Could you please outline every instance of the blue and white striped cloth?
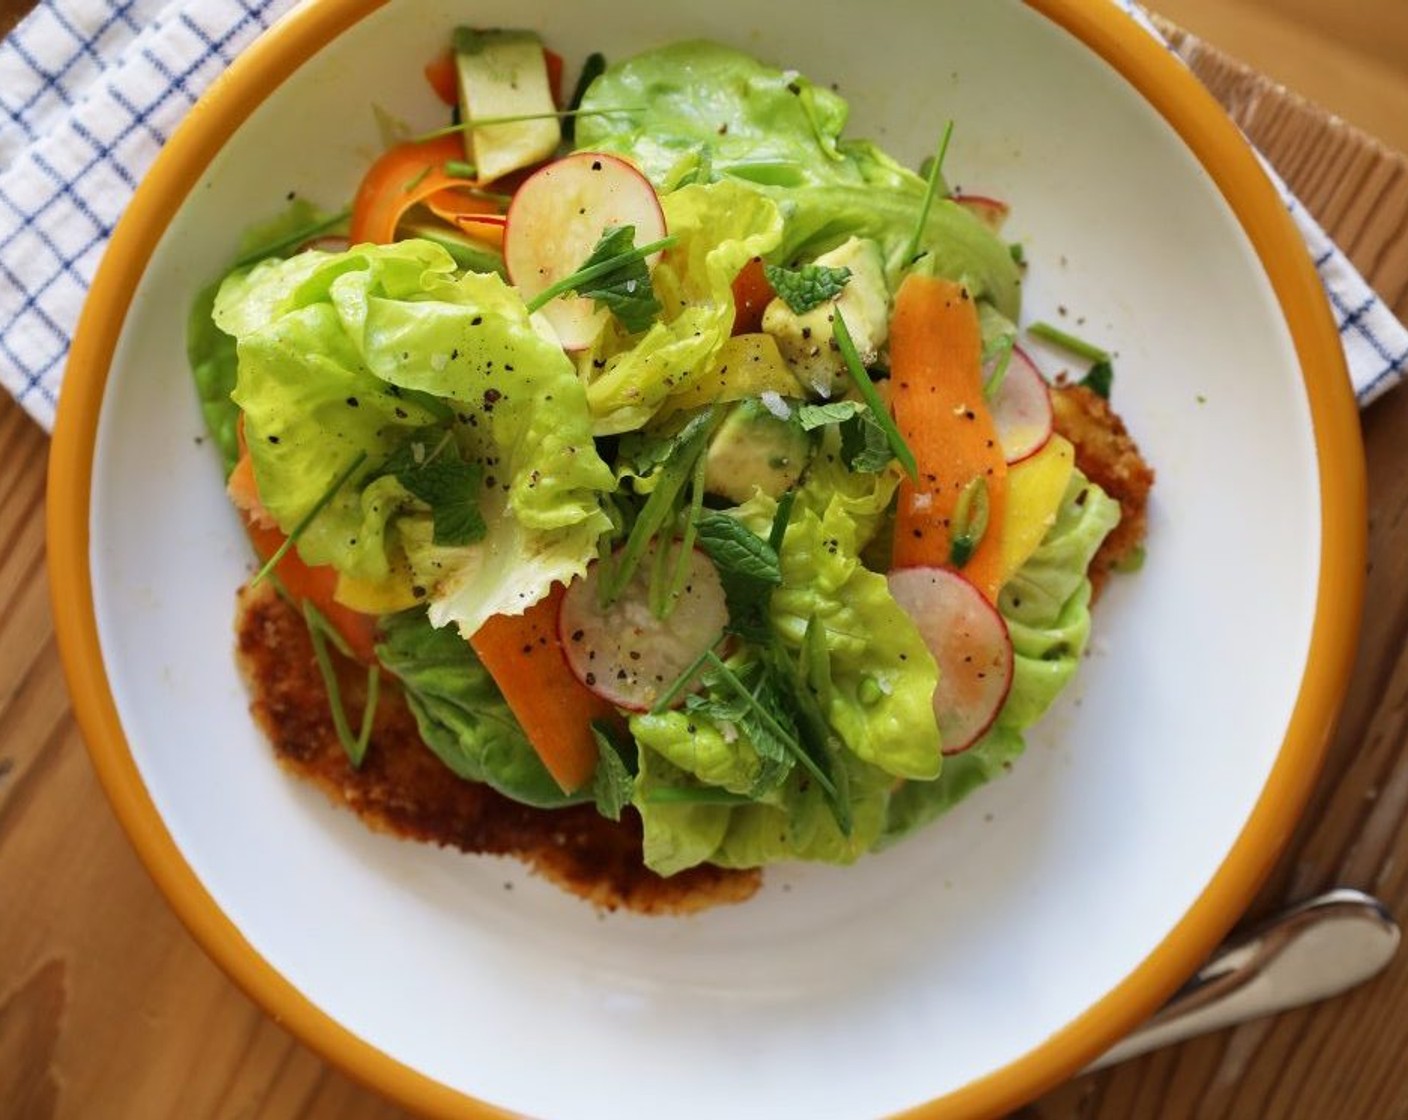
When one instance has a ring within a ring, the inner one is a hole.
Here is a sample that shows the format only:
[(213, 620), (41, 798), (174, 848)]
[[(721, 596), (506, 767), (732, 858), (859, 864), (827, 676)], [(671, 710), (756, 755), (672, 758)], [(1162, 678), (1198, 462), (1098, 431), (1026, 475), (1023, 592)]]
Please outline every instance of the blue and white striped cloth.
[[(69, 341), (89, 285), (112, 230), (147, 166), (203, 89), (260, 32), (293, 5), (294, 0), (44, 0), (0, 45), (0, 382), (45, 429), (52, 426)], [(1365, 405), (1408, 373), (1408, 333), (1290, 194), (1286, 201), (1303, 233), (1336, 314), (1355, 388)], [(1115, 1), (1132, 10), (1131, 0)]]

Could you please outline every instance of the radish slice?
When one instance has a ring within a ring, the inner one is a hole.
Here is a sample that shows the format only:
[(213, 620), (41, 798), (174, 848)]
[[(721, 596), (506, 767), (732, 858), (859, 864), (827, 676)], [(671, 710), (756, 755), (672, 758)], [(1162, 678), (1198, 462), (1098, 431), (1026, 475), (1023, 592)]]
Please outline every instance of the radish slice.
[(955, 195), (951, 200), (970, 212), (989, 229), (995, 233), (1000, 231), (1009, 213), (1009, 206), (1004, 202), (988, 197), (976, 195)]
[(1042, 448), (1050, 439), (1054, 426), (1054, 415), (1048, 383), (1032, 361), (1020, 348), (1014, 348), (995, 398), (990, 403), (990, 409), (1006, 463), (1012, 464), (1030, 457)]
[[(504, 238), (505, 262), (511, 279), (526, 301), (583, 266), (607, 228), (629, 225), (635, 228), (635, 245), (642, 246), (665, 236), (665, 220), (657, 195), (648, 180), (631, 163), (604, 153), (578, 152), (546, 165), (526, 180), (512, 198)], [(607, 313), (588, 299), (561, 296), (542, 308), (568, 350), (580, 350), (592, 344), (605, 322)], [(646, 260), (653, 267), (657, 253)]]
[(911, 616), (938, 666), (939, 678), (933, 699), (944, 755), (958, 754), (973, 745), (991, 726), (1006, 699), (1013, 679), (1014, 657), (1008, 628), (1000, 613), (969, 580), (951, 570), (933, 567), (914, 567), (889, 573), (888, 586), (897, 603)]
[[(571, 583), (559, 608), (559, 637), (571, 670), (587, 688), (620, 708), (636, 711), (647, 711), (696, 659), (720, 640), (728, 618), (723, 589), (714, 565), (701, 551), (691, 550), (681, 596), (669, 616), (658, 619), (649, 607), (653, 547), (616, 601), (604, 611), (599, 604), (599, 565), (592, 565), (585, 577)], [(672, 571), (679, 557), (677, 545), (668, 559)]]

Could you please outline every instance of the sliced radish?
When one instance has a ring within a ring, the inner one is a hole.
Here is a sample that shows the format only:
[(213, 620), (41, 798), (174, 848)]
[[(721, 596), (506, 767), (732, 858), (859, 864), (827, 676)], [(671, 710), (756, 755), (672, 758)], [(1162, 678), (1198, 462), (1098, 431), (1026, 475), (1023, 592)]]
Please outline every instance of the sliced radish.
[(944, 755), (958, 754), (974, 744), (991, 726), (1006, 699), (1013, 679), (1014, 657), (1008, 628), (1000, 613), (969, 580), (951, 570), (932, 567), (915, 567), (892, 572), (886, 577), (896, 602), (910, 615), (938, 665), (939, 677), (933, 699)]
[[(603, 610), (600, 604), (600, 564), (594, 564), (583, 578), (570, 584), (559, 610), (559, 636), (571, 670), (586, 687), (618, 707), (636, 711), (648, 710), (696, 659), (719, 641), (728, 618), (723, 590), (715, 566), (701, 551), (691, 549), (681, 595), (672, 612), (662, 620), (649, 607), (653, 547), (636, 569), (635, 575), (611, 606)], [(679, 556), (676, 545), (668, 558), (671, 572)]]
[(1054, 415), (1048, 383), (1028, 355), (1018, 347), (1014, 347), (996, 395), (989, 405), (1006, 463), (1011, 464), (1027, 459), (1046, 445), (1053, 431)]
[[(642, 246), (665, 236), (666, 225), (660, 202), (651, 184), (633, 165), (618, 157), (602, 153), (578, 152), (546, 165), (522, 183), (510, 206), (504, 239), (505, 262), (511, 279), (527, 301), (583, 266), (607, 228), (630, 225), (635, 229), (635, 245)], [(588, 299), (561, 296), (542, 308), (568, 350), (589, 347), (603, 326), (607, 314)], [(646, 260), (653, 266), (657, 253)]]
[(974, 195), (955, 195), (951, 200), (970, 212), (989, 229), (996, 233), (1001, 229), (1009, 213), (1009, 206), (1005, 203), (989, 197)]

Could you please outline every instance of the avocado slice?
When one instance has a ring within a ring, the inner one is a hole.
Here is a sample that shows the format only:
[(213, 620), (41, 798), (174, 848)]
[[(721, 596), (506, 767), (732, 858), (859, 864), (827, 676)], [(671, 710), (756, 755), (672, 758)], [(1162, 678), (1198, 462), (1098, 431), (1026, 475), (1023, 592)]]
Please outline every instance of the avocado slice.
[(458, 78), (460, 115), (464, 122), (510, 117), (536, 117), (468, 129), (465, 133), (466, 157), (475, 166), (481, 182), (489, 182), (552, 156), (561, 142), (561, 126), (552, 97), (542, 42), (535, 33), (515, 30), (481, 30), (458, 27), (453, 38)]
[(760, 400), (747, 398), (732, 408), (714, 436), (706, 453), (705, 489), (736, 503), (747, 501), (757, 490), (770, 497), (777, 498), (797, 483), (808, 465), (812, 452), (812, 441), (799, 427), (772, 414)]

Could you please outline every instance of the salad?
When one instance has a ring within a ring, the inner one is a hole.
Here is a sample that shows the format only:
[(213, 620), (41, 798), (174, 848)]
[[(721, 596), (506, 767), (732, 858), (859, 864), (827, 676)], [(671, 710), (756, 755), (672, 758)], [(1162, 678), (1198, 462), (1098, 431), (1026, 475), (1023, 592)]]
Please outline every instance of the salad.
[[(1083, 470), (1082, 441), (1059, 435), (1060, 398), (1019, 345), (1022, 252), (1001, 237), (1002, 203), (952, 194), (942, 169), (951, 125), (936, 129), (937, 154), (916, 172), (844, 130), (848, 106), (837, 93), (721, 44), (681, 42), (609, 64), (593, 55), (570, 98), (562, 97), (562, 62), (531, 32), (462, 30), (425, 75), (453, 108), (445, 128), (396, 140), (368, 170), (348, 211), (328, 215), (303, 202), (247, 238), (246, 253), (196, 299), (188, 339), (202, 407), (262, 566), (252, 581), (301, 614), (349, 775), (385, 750), (378, 708), (404, 702), (444, 784), (471, 783), (543, 816), (582, 806), (634, 837), (643, 867), (666, 878), (699, 866), (743, 869), (794, 859), (847, 863), (909, 835), (1003, 770), (1023, 751), (1023, 737), (1073, 677), (1089, 636), (1092, 562), (1121, 517), (1121, 504)], [(1095, 362), (1082, 389), (1106, 438), (1129, 441), (1108, 407), (1110, 356), (1049, 327), (1033, 328)]]

